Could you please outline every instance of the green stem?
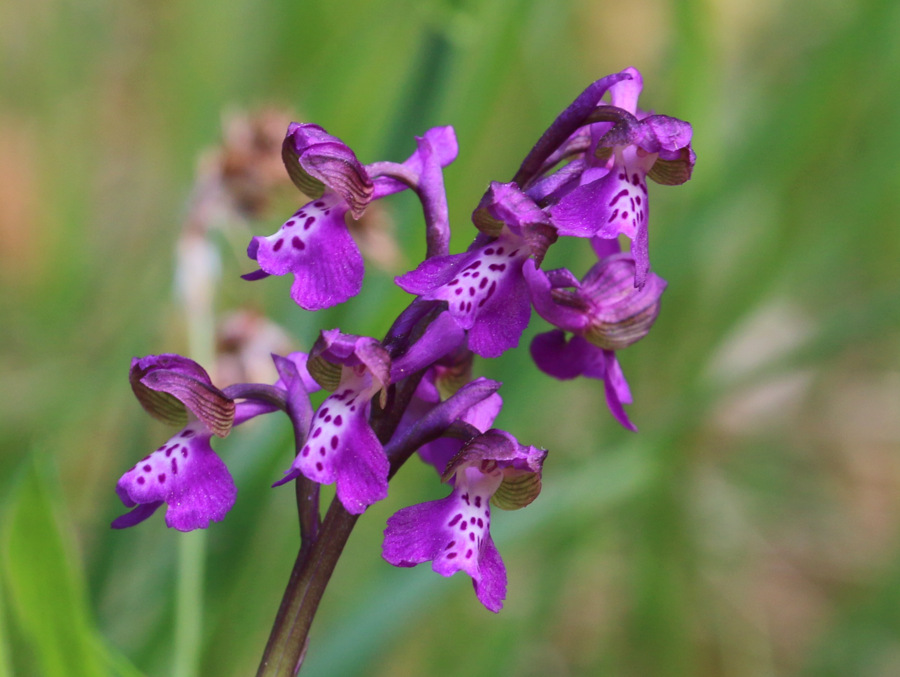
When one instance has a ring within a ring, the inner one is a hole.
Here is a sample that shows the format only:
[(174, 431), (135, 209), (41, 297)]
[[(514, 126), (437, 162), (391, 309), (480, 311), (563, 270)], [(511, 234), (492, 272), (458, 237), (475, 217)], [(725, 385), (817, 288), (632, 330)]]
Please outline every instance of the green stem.
[(198, 530), (191, 533), (181, 535), (179, 542), (176, 593), (175, 643), (172, 674), (176, 677), (193, 677), (198, 674), (200, 657), (203, 599), (203, 588), (205, 573), (205, 560), (207, 539), (205, 530)]
[(332, 502), (321, 527), (320, 535), (306, 557), (302, 548), (296, 561), (256, 677), (294, 677), (301, 667), (308, 641), (308, 634), (319, 603), (349, 536), (359, 516), (348, 513), (336, 497)]

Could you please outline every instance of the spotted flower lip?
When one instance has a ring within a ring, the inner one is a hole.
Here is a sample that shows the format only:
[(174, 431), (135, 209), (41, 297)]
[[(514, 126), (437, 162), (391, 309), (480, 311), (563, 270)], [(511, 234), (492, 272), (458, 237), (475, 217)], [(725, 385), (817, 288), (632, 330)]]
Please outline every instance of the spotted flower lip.
[(513, 184), (500, 184), (495, 182), (488, 193), (489, 199), (483, 207), (495, 226), (487, 226), (496, 236), (481, 234), (465, 253), (428, 258), (413, 271), (394, 279), (399, 287), (426, 300), (442, 300), (447, 302), (450, 314), (468, 334), (469, 349), (483, 357), (496, 357), (516, 345), (530, 318), (530, 306), (527, 289), (521, 268), (528, 257), (541, 256), (556, 235), (543, 212)]
[(370, 505), (387, 497), (390, 464), (380, 442), (368, 422), (372, 397), (389, 383), (390, 359), (386, 352), (375, 339), (345, 334), (336, 329), (322, 332), (310, 355), (307, 366), (311, 375), (325, 388), (334, 391), (320, 405), (312, 419), (306, 441), (285, 476), (273, 486), (279, 486), (302, 475), (319, 484), (336, 484), (336, 494), (346, 510), (352, 514), (361, 514)]
[(446, 577), (462, 570), (472, 578), (477, 598), (489, 610), (499, 613), (506, 595), (507, 580), (505, 567), (490, 534), (491, 500), (508, 478), (520, 478), (524, 474), (539, 477), (546, 451), (521, 445), (508, 433), (492, 429), (475, 438), (461, 450), (444, 477), (452, 484), (451, 494), (445, 498), (403, 508), (388, 520), (382, 550), (383, 559), (396, 566), (409, 567), (431, 560), (433, 570)]
[(186, 425), (189, 411), (214, 434), (221, 437), (226, 437), (232, 426), (235, 414), (235, 402), (213, 385), (208, 373), (197, 362), (176, 354), (161, 354), (132, 359), (129, 380), (136, 397), (147, 412), (156, 418), (172, 425)]
[[(233, 479), (224, 463), (211, 447), (212, 434), (202, 421), (192, 421), (163, 445), (140, 461), (122, 476), (116, 485), (116, 491), (125, 506), (133, 510), (113, 520), (111, 527), (118, 529), (131, 527), (147, 519), (164, 504), (168, 504), (165, 521), (168, 527), (183, 531), (209, 527), (211, 522), (221, 521), (234, 504), (237, 492)], [(240, 402), (236, 406), (235, 426), (273, 409), (255, 402)]]
[(619, 74), (623, 77), (610, 85), (611, 105), (601, 104), (594, 113), (595, 122), (591, 125), (592, 149), (584, 154), (583, 170), (578, 180), (549, 188), (557, 191), (556, 201), (548, 210), (554, 224), (561, 234), (615, 238), (622, 233), (632, 241), (632, 253), (636, 262), (635, 287), (643, 287), (650, 269), (648, 247), (648, 204), (647, 177), (668, 185), (682, 183), (690, 178), (696, 157), (690, 145), (692, 130), (688, 123), (666, 115), (649, 115), (637, 108), (637, 100), (642, 88), (642, 78), (637, 69), (627, 68)]
[(449, 238), (441, 169), (455, 159), (458, 148), (452, 127), (439, 127), (428, 130), (418, 144), (417, 150), (403, 164), (387, 163), (361, 164), (352, 149), (317, 125), (292, 123), (283, 145), (283, 156), (289, 173), (297, 186), (314, 199), (300, 208), (272, 235), (253, 237), (247, 249), (248, 257), (259, 264), (260, 269), (242, 276), (248, 280), (258, 280), (270, 275), (294, 274), (290, 297), (303, 309), (313, 311), (330, 307), (346, 301), (360, 292), (364, 275), (364, 260), (345, 223), (345, 215), (349, 212), (356, 218), (361, 217), (370, 202), (411, 187), (386, 172), (395, 171), (416, 184), (423, 203), (442, 225), (433, 227), (427, 236), (440, 248)]

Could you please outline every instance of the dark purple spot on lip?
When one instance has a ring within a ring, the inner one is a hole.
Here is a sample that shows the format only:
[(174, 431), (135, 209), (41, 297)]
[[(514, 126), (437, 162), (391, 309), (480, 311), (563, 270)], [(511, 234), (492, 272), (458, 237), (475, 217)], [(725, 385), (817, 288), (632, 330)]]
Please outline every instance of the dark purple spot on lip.
[(162, 473), (158, 475), (158, 479), (157, 477), (159, 483), (165, 483), (166, 479), (166, 475), (163, 473)]
[(173, 474), (177, 474), (178, 470), (177, 465), (177, 459), (173, 458), (172, 460), (171, 458), (171, 469)]
[(467, 529), (468, 525), (468, 521), (464, 519), (460, 522), (460, 527), (459, 527), (461, 531), (465, 531)]
[(447, 559), (454, 559), (457, 555), (457, 553), (456, 552), (452, 552), (447, 554)]
[(317, 201), (313, 203), (313, 206), (320, 209), (324, 207), (326, 202), (322, 201)]
[(623, 197), (628, 195), (628, 189), (623, 189), (615, 195), (609, 203), (608, 206), (612, 207), (619, 199)]
[(479, 284), (479, 289), (484, 289), (487, 285), (489, 281), (489, 278), (485, 277), (486, 278), (482, 278)]
[(321, 435), (323, 429), (320, 427), (315, 429), (311, 436), (312, 439), (314, 439)]
[(291, 239), (292, 246), (296, 249), (301, 250), (305, 249), (305, 245), (299, 237), (295, 236)]
[(504, 262), (500, 264), (490, 264), (489, 267), (490, 270), (498, 272), (504, 272), (507, 266)]
[(285, 222), (284, 226), (285, 228), (289, 228), (295, 225), (296, 221), (292, 218)]
[(621, 216), (622, 219), (624, 220), (628, 218), (629, 214), (627, 211), (624, 211)]
[[(333, 435), (331, 438), (330, 443), (332, 449), (337, 449), (339, 443), (339, 439), (337, 435)], [(324, 448), (323, 450), (323, 455), (324, 453)]]
[(325, 417), (324, 421), (325, 423), (329, 423), (332, 421), (332, 417), (333, 416), (329, 415)]
[(448, 282), (448, 286), (454, 286), (458, 284), (459, 282), (459, 278), (454, 278), (449, 284)]
[(342, 417), (341, 415), (337, 415), (336, 417), (335, 415), (334, 422), (333, 420), (335, 426), (341, 426), (343, 422)]
[(308, 456), (310, 452), (310, 448), (309, 446), (305, 446), (301, 452), (301, 456), (306, 457)]
[(280, 250), (284, 243), (282, 239), (278, 239), (274, 245), (273, 247), (273, 251), (276, 252)]
[(618, 215), (618, 209), (615, 209), (610, 216), (608, 220), (608, 223), (613, 221)]
[(181, 449), (181, 454), (183, 458), (187, 458), (188, 456), (188, 449), (185, 447)]
[(637, 195), (635, 199), (637, 204), (640, 205), (642, 201), (641, 197)]
[(484, 252), (485, 255), (492, 255), (496, 252), (495, 251), (491, 246), (491, 248), (487, 248)]
[(496, 280), (491, 283), (491, 285), (486, 293), (486, 298), (488, 298), (493, 295), (497, 287), (497, 283)]
[(311, 216), (309, 216), (305, 221), (303, 227), (304, 230), (309, 230), (309, 229), (315, 221), (315, 217)]
[(317, 462), (316, 465), (317, 470), (321, 472), (324, 468), (323, 464), (321, 462)]
[(519, 249), (514, 249), (508, 256), (508, 258), (512, 258), (518, 253)]
[(504, 249), (501, 245), (496, 251), (496, 255), (499, 256), (503, 254), (504, 250)]
[(633, 185), (638, 186), (640, 182), (639, 176), (636, 172), (632, 177), (632, 181)]
[(473, 552), (471, 549), (466, 551), (466, 558), (468, 559), (472, 557)]
[(142, 467), (144, 472), (149, 472), (152, 470), (152, 466), (150, 464), (148, 464)]
[(323, 418), (327, 415), (329, 410), (328, 407), (324, 407), (326, 408), (321, 409), (319, 413), (319, 418)]
[(456, 542), (455, 540), (451, 540), (445, 547), (444, 550), (449, 549), (455, 546)]
[(475, 288), (471, 287), (469, 287), (468, 290), (469, 296), (472, 297), (475, 295)]
[(620, 173), (617, 177), (621, 180), (626, 180), (627, 178), (626, 174), (624, 173)]
[(165, 451), (165, 455), (167, 458), (170, 457), (175, 447), (174, 444), (173, 446), (166, 449)]
[(463, 289), (462, 287), (458, 287), (454, 292), (457, 296), (462, 294), (463, 293)]
[(449, 527), (453, 527), (461, 518), (462, 520), (462, 514), (458, 512), (448, 524)]
[(143, 476), (139, 476), (137, 479), (137, 483), (141, 485), (145, 484), (145, 479)]
[(481, 506), (481, 500), (482, 502), (481, 496), (476, 496), (474, 499), (474, 504), (476, 508), (480, 508)]
[(477, 519), (477, 524), (479, 528), (483, 528), (484, 527), (484, 523), (482, 519), (480, 518)]
[(142, 460), (143, 461), (145, 461), (149, 459), (151, 455), (149, 455), (145, 456)]
[(323, 457), (326, 456), (326, 450), (324, 446), (319, 448), (319, 455)]
[(181, 434), (182, 439), (183, 438), (187, 438), (191, 437), (196, 433), (192, 430), (184, 430)]
[(470, 531), (469, 533), (469, 537), (470, 541), (475, 541), (476, 538), (475, 535), (474, 531)]

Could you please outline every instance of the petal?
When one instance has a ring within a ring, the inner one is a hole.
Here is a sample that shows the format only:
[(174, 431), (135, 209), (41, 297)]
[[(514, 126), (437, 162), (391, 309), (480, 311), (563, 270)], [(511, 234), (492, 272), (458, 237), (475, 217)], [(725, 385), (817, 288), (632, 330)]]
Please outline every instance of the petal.
[[(418, 451), (421, 460), (433, 466), (439, 475), (443, 475), (449, 463), (460, 451), (463, 445), (463, 441), (459, 439), (442, 437), (420, 447)], [(472, 426), (483, 433), (492, 426), (502, 407), (502, 398), (498, 393), (493, 393), (487, 397), (469, 407), (458, 419)], [(449, 399), (470, 394), (469, 386), (465, 386)], [(471, 383), (478, 386), (479, 382), (492, 383), (485, 379), (479, 378)]]
[(428, 366), (457, 348), (461, 345), (465, 338), (464, 332), (448, 312), (443, 312), (429, 324), (420, 338), (400, 357), (394, 360), (391, 365), (391, 382), (396, 382)]
[(629, 67), (620, 72), (620, 75), (625, 74), (630, 78), (620, 80), (613, 84), (609, 88), (612, 105), (623, 109), (629, 112), (633, 115), (637, 113), (637, 104), (639, 96), (642, 90), (643, 83), (641, 74), (635, 67)]
[(447, 300), (449, 312), (460, 327), (469, 331), (469, 349), (483, 357), (497, 357), (507, 349), (515, 347), (530, 318), (530, 305), (527, 286), (520, 271), (530, 252), (522, 241), (510, 233), (507, 237), (497, 239), (485, 246), (463, 254), (427, 259), (415, 270), (395, 279), (397, 284), (408, 292), (422, 294), (425, 299)]
[(434, 571), (448, 577), (461, 569), (473, 578), (480, 601), (493, 611), (499, 610), (505, 593), (505, 570), (490, 537), (490, 497), (500, 482), (499, 474), (486, 475), (475, 469), (468, 469), (466, 479), (447, 498), (408, 507), (399, 511), (388, 520), (382, 552), (385, 560), (394, 565), (409, 567), (432, 559)]
[(581, 286), (583, 293), (591, 302), (590, 320), (582, 335), (592, 343), (602, 348), (613, 350), (623, 349), (644, 337), (649, 331), (658, 315), (660, 298), (666, 287), (666, 281), (651, 272), (648, 276), (646, 284), (640, 289), (635, 288), (635, 262), (631, 255), (620, 253), (606, 258), (594, 265), (585, 276)]
[(500, 611), (506, 596), (507, 582), (506, 570), (501, 557), (489, 533), (484, 542), (481, 558), (480, 566), (481, 580), (472, 579), (477, 597), (488, 610), (496, 613)]
[[(588, 324), (589, 318), (585, 308), (579, 308), (562, 305), (553, 300), (552, 292), (552, 283), (546, 272), (536, 268), (533, 262), (529, 260), (523, 265), (523, 273), (528, 286), (530, 297), (536, 311), (542, 318), (559, 328), (572, 332), (581, 332)], [(572, 280), (574, 284), (580, 286), (577, 280)]]
[(343, 302), (360, 292), (364, 273), (363, 259), (344, 222), (346, 207), (337, 195), (329, 192), (320, 199), (307, 204), (295, 213), (274, 235), (267, 237), (254, 237), (247, 254), (256, 259), (265, 272), (273, 275), (294, 274), (291, 295), (295, 302), (306, 310), (320, 310)]
[(235, 407), (234, 402), (213, 385), (206, 371), (194, 361), (176, 354), (162, 354), (133, 359), (129, 375), (131, 386), (137, 398), (148, 413), (169, 424), (183, 425), (187, 423), (187, 410), (192, 413), (205, 424), (210, 431), (221, 437), (225, 437), (232, 427)]
[(577, 336), (572, 337), (568, 342), (563, 331), (555, 330), (550, 332), (535, 335), (531, 345), (531, 355), (539, 369), (549, 375), (561, 380), (567, 380), (582, 376), (602, 379), (605, 372), (605, 360), (600, 349)]
[(136, 510), (116, 520), (114, 527), (130, 526), (144, 519), (163, 502), (167, 503), (166, 525), (182, 531), (208, 527), (211, 521), (220, 521), (234, 504), (236, 493), (235, 485), (225, 465), (210, 447), (210, 435), (200, 422), (188, 426), (165, 444), (138, 463), (119, 480), (116, 490), (126, 505), (153, 505), (153, 509)]
[(349, 208), (355, 218), (360, 218), (372, 196), (374, 188), (371, 180), (351, 149), (338, 138), (331, 135), (318, 125), (291, 123), (282, 146), (282, 156), (289, 174), (294, 182), (303, 192), (312, 197), (321, 197), (325, 187), (340, 196)]
[(636, 432), (637, 428), (630, 420), (622, 405), (631, 403), (632, 399), (629, 387), (616, 357), (612, 351), (604, 351), (606, 359), (606, 373), (604, 379), (605, 394), (608, 408), (619, 423), (625, 428)]
[(346, 509), (353, 514), (361, 514), (367, 506), (387, 497), (389, 464), (381, 444), (367, 422), (369, 400), (362, 394), (347, 388), (328, 397), (317, 410), (308, 439), (285, 477), (276, 486), (295, 478), (299, 473), (320, 484), (337, 483), (337, 495)]

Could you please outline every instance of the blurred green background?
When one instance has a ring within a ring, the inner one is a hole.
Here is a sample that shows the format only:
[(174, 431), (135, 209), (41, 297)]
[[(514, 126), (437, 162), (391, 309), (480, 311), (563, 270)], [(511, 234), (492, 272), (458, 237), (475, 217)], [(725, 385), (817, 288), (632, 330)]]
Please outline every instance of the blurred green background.
[[(496, 617), (477, 604), (468, 577), (440, 578), (427, 566), (396, 570), (379, 559), (383, 521), (401, 506), (444, 495), (428, 468), (413, 462), (357, 525), (314, 626), (305, 675), (815, 676), (889, 677), (900, 674), (900, 315), (898, 209), (900, 205), (900, 5), (892, 0), (797, 2), (787, 0), (475, 1), (325, 2), (35, 0), (0, 3), (0, 384), (0, 675), (245, 675), (254, 673), (298, 544), (293, 492), (267, 488), (290, 463), (289, 430), (280, 419), (247, 426), (216, 445), (240, 487), (237, 504), (226, 520), (198, 538), (165, 529), (160, 515), (133, 529), (113, 533), (108, 524), (123, 510), (113, 490), (117, 477), (170, 434), (142, 413), (125, 378), (131, 356), (174, 351), (209, 358), (209, 327), (192, 328), (175, 287), (176, 250), (197, 210), (197, 157), (222, 143), (224, 123), (267, 108), (288, 119), (315, 121), (353, 146), (363, 162), (405, 158), (429, 125), (454, 124), (460, 142), (460, 158), (445, 171), (456, 252), (474, 235), (467, 217), (490, 180), (508, 180), (541, 131), (590, 81), (633, 64), (645, 75), (642, 105), (692, 122), (698, 162), (693, 180), (678, 189), (652, 185), (651, 259), (669, 285), (654, 332), (619, 355), (633, 391), (637, 436), (614, 425), (598, 382), (553, 382), (531, 366), (526, 341), (547, 327), (535, 317), (519, 349), (477, 369), (504, 382), (505, 409), (498, 423), (524, 442), (550, 448), (542, 497), (525, 511), (497, 514), (493, 532), (511, 578), (505, 609)], [(299, 199), (288, 191), (253, 219), (224, 224), (211, 233), (222, 272), (214, 304), (216, 322), (245, 307), (284, 327), (291, 349), (308, 349), (320, 327), (380, 336), (408, 298), (389, 281), (423, 254), (420, 219), (411, 196), (396, 196), (378, 216), (400, 247), (375, 242), (384, 266), (371, 265), (363, 296), (317, 317), (292, 306), (285, 278), (248, 284), (237, 277), (253, 268), (241, 251), (251, 235), (273, 233)], [(583, 271), (590, 261), (584, 248), (559, 246), (550, 262)]]

